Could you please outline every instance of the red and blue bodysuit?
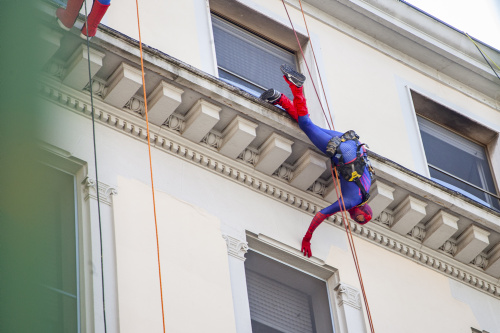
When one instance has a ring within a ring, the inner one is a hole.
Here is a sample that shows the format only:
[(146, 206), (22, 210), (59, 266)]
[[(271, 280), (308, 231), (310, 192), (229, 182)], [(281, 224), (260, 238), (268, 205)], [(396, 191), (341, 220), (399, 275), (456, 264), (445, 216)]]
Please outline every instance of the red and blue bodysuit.
[[(92, 8), (81, 31), (81, 37), (84, 38), (96, 36), (95, 35), (99, 24), (110, 5), (110, 0), (94, 0), (93, 3)], [(85, 0), (68, 0), (66, 8), (58, 8), (56, 11), (57, 20), (62, 29), (68, 30), (72, 28), (78, 16), (80, 10), (84, 1)]]
[[(325, 154), (331, 157), (333, 165), (338, 166), (340, 163), (338, 156), (331, 156), (327, 150), (328, 143), (335, 137), (342, 137), (343, 133), (322, 128), (314, 124), (311, 120), (309, 116), (302, 87), (298, 87), (284, 76), (293, 94), (293, 103), (283, 94), (273, 104), (281, 106), (286, 111), (297, 121), (300, 127), (316, 147)], [(360, 188), (355, 182), (347, 180), (339, 176), (345, 208), (356, 222), (363, 224), (367, 222), (371, 219), (371, 208), (364, 202), (366, 200)], [(341, 210), (341, 203), (337, 201), (318, 212), (314, 217), (302, 241), (302, 252), (307, 256), (311, 257), (310, 240), (314, 231), (325, 219)], [(353, 140), (346, 140), (345, 142), (341, 142), (338, 148), (345, 164), (352, 162), (356, 159), (359, 145)], [(366, 165), (359, 180), (367, 194), (371, 184), (371, 172)], [(361, 157), (366, 153), (365, 149), (361, 147)]]

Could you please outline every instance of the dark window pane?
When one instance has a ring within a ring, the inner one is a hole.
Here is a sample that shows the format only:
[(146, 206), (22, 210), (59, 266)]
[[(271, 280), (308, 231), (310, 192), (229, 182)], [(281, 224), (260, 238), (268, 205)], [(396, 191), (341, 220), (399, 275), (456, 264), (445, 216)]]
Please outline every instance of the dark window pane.
[(48, 184), (45, 188), (45, 195), (43, 209), (40, 213), (40, 221), (43, 225), (44, 231), (43, 235), (45, 247), (38, 252), (38, 260), (45, 268), (39, 277), (44, 288), (45, 301), (44, 306), (41, 310), (52, 332), (78, 332), (78, 300), (77, 269), (77, 251), (74, 186), (74, 180), (73, 176), (47, 166), (44, 175)]
[[(493, 178), (488, 162), (485, 148), (423, 118), (418, 117), (421, 136), (430, 172), (431, 178), (451, 188), (459, 191), (488, 206), (498, 209), (500, 209), (499, 200), (479, 189), (481, 189), (496, 194)], [(477, 187), (466, 184), (469, 183)]]

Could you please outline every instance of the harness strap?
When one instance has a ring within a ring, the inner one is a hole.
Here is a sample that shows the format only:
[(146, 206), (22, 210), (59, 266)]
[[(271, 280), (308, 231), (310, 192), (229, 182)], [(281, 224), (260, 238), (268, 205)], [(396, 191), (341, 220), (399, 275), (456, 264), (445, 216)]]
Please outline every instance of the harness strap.
[(359, 137), (355, 132), (354, 130), (349, 130), (339, 137), (333, 137), (328, 143), (326, 148), (327, 154), (331, 157), (335, 156), (339, 147), (342, 142), (344, 142), (348, 140), (353, 140), (357, 143), (359, 148)]
[(364, 187), (361, 183), (358, 177), (354, 181), (359, 188), (360, 188), (362, 195), (362, 201), (358, 206), (364, 205), (369, 199), (370, 198), (370, 194), (366, 191)]
[[(359, 188), (362, 194), (362, 204), (366, 203), (370, 196), (361, 183), (360, 180), (368, 164), (367, 163), (365, 157), (358, 156), (353, 162), (346, 164), (342, 163), (338, 165), (338, 169), (341, 176), (346, 180), (350, 182), (354, 182)], [(370, 171), (370, 177), (372, 176)]]

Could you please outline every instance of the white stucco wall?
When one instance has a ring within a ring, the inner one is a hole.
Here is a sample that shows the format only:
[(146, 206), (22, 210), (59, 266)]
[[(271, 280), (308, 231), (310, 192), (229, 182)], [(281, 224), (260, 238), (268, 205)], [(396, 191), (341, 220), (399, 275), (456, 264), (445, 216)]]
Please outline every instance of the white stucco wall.
[[(210, 22), (209, 8), (206, 0), (184, 0), (180, 1), (139, 1), (141, 36), (143, 43), (193, 66), (213, 75), (217, 73), (213, 49), (213, 40)], [(139, 40), (137, 20), (137, 10), (135, 0), (123, 0), (121, 1), (113, 1), (102, 21), (102, 23), (132, 38)]]
[[(161, 265), (163, 298), (166, 328), (168, 332), (235, 332), (235, 325), (228, 266), (226, 244), (221, 236), (219, 220), (205, 211), (157, 190), (155, 197), (158, 228), (158, 236)], [(119, 177), (118, 182), (119, 195), (115, 197), (113, 203), (117, 258), (117, 277), (121, 332), (161, 332), (161, 309), (156, 236), (154, 222), (151, 187), (136, 180)]]

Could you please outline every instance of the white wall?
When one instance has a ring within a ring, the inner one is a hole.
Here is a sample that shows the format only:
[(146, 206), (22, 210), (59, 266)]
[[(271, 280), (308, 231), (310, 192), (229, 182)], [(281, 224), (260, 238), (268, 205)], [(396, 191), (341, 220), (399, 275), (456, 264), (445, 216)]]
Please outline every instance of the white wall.
[[(179, 200), (158, 190), (155, 194), (163, 296), (167, 332), (235, 332), (235, 325), (226, 244), (221, 236), (219, 220), (202, 209)], [(161, 308), (156, 236), (153, 214), (151, 187), (136, 180), (119, 177), (118, 182), (119, 195), (116, 195), (113, 202), (117, 257), (117, 269), (121, 332), (161, 332)]]
[[(209, 11), (207, 0), (183, 0), (181, 1), (139, 1), (141, 36), (143, 43), (215, 76), (216, 71)], [(112, 1), (102, 23), (132, 38), (139, 40), (137, 21), (137, 10), (135, 0)]]

